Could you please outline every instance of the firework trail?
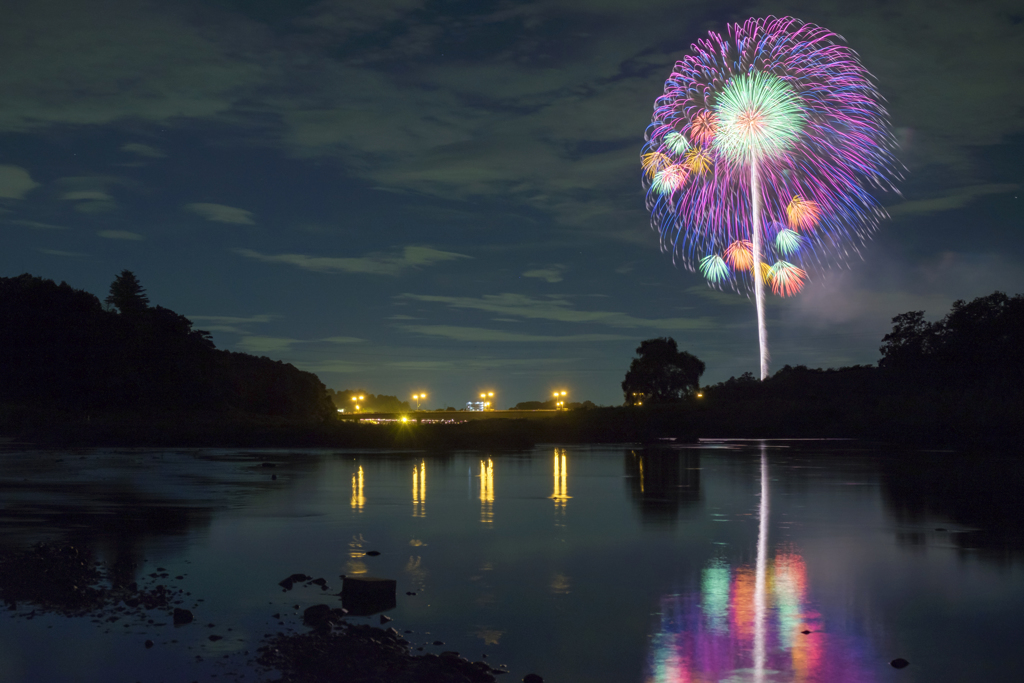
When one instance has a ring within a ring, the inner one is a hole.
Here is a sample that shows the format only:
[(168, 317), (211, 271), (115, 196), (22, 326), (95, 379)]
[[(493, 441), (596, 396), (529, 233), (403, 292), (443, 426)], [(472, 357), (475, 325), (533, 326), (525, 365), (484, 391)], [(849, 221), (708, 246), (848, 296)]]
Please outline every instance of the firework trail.
[(691, 46), (690, 54), (677, 63), (655, 105), (642, 156), (644, 184), (653, 227), (660, 232), (662, 247), (691, 270), (699, 270), (713, 286), (727, 285), (740, 292), (753, 290), (757, 312), (762, 380), (768, 375), (768, 354), (764, 310), (765, 286), (781, 297), (800, 292), (811, 272), (844, 262), (871, 234), (887, 215), (871, 191), (894, 191), (897, 165), (888, 117), (872, 78), (839, 36), (821, 27), (792, 18), (767, 17), (727, 26), (726, 36), (714, 32)]

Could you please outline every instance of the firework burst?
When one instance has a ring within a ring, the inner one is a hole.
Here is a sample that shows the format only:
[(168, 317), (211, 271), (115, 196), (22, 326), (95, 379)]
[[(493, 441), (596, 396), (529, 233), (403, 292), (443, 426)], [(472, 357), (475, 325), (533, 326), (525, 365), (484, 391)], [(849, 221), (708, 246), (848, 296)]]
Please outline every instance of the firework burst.
[(660, 232), (663, 248), (690, 270), (699, 270), (711, 284), (754, 293), (757, 309), (762, 379), (767, 375), (767, 338), (764, 316), (764, 286), (783, 297), (797, 294), (815, 271), (841, 263), (867, 239), (886, 215), (873, 193), (893, 189), (896, 177), (895, 144), (884, 108), (871, 76), (839, 36), (821, 27), (794, 19), (767, 17), (729, 25), (724, 35), (713, 32), (690, 47), (692, 52), (676, 64), (655, 107), (644, 150), (644, 181), (653, 227)]

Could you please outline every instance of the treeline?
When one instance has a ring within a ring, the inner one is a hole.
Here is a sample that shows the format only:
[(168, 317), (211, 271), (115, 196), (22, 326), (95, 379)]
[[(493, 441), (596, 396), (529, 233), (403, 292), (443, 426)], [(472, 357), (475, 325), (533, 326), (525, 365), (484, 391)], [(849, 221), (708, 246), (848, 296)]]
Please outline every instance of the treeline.
[(132, 272), (124, 270), (113, 283), (106, 307), (93, 294), (28, 274), (0, 280), (0, 403), (10, 410), (16, 407), (76, 412), (105, 411), (155, 412), (171, 410), (239, 412), (243, 414), (322, 419), (335, 413), (327, 391), (316, 375), (268, 358), (215, 349), (208, 332), (196, 330), (187, 318), (161, 306), (152, 307)]
[(360, 412), (369, 413), (401, 413), (410, 411), (410, 404), (391, 395), (377, 395), (362, 391), (346, 390), (338, 391), (327, 389), (328, 394), (335, 408), (347, 412), (354, 412), (357, 405)]
[(997, 292), (970, 302), (955, 301), (949, 314), (935, 322), (927, 322), (920, 310), (893, 317), (893, 330), (883, 337), (878, 366), (857, 366), (825, 370), (786, 366), (762, 382), (748, 374), (702, 389), (703, 397), (688, 399), (687, 425), (701, 436), (773, 437), (826, 436), (872, 438), (880, 440), (963, 446), (1018, 446), (1024, 423), (1024, 297)]
[(542, 410), (554, 410), (558, 409), (569, 410), (589, 410), (597, 408), (599, 406), (588, 400), (581, 402), (568, 402), (563, 405), (559, 406), (557, 401), (553, 399), (544, 401), (528, 401), (518, 403), (510, 409), (517, 411)]

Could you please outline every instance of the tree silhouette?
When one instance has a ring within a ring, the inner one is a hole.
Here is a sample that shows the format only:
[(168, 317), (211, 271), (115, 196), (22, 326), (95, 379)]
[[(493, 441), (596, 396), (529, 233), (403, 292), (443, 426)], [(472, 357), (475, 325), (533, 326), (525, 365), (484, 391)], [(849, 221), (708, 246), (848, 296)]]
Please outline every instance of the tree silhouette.
[(636, 405), (648, 402), (655, 403), (663, 403), (674, 402), (696, 391), (699, 386), (699, 380), (705, 369), (705, 363), (686, 351), (680, 352), (674, 339), (670, 338), (656, 338), (641, 342), (636, 351), (638, 357), (633, 360), (622, 384), (626, 405)]
[(116, 307), (122, 314), (131, 315), (146, 310), (150, 301), (145, 294), (145, 290), (141, 285), (134, 273), (129, 270), (125, 269), (115, 278), (110, 287), (110, 292), (104, 301), (107, 305)]
[(107, 303), (118, 308), (121, 315), (103, 307), (95, 295), (27, 274), (14, 278), (0, 278), (0, 400), (0, 430), (11, 406), (69, 410), (157, 410), (230, 411), (250, 414), (326, 418), (334, 414), (326, 389), (316, 376), (279, 361), (216, 349), (208, 332), (193, 329), (190, 319), (162, 306), (151, 307), (135, 275), (125, 269), (113, 283)]

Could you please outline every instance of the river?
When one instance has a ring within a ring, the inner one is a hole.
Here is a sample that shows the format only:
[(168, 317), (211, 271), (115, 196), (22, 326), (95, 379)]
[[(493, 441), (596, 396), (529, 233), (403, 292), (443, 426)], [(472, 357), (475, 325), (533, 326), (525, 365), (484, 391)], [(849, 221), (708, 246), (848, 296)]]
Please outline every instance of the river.
[[(465, 451), (445, 454), (319, 450), (22, 450), (9, 445), (0, 454), (0, 542), (14, 547), (44, 541), (70, 541), (95, 548), (96, 557), (125, 579), (178, 589), (197, 622), (176, 628), (163, 612), (144, 622), (36, 613), (26, 603), (0, 614), (0, 681), (133, 681), (260, 680), (270, 677), (251, 661), (265, 635), (301, 630), (301, 612), (317, 602), (340, 606), (341, 575), (390, 577), (398, 581), (397, 606), (385, 614), (423, 653), (451, 650), (509, 668), (509, 682), (535, 672), (551, 683), (680, 683), (694, 681), (1014, 681), (1024, 676), (1018, 638), (1024, 631), (1024, 548), (1016, 461), (894, 450), (846, 441), (723, 441), (676, 447), (544, 446), (525, 452)], [(288, 592), (277, 583), (295, 572), (326, 579), (327, 587), (298, 584)], [(351, 620), (379, 625), (377, 614)], [(889, 665), (896, 657), (910, 662), (903, 670)]]

